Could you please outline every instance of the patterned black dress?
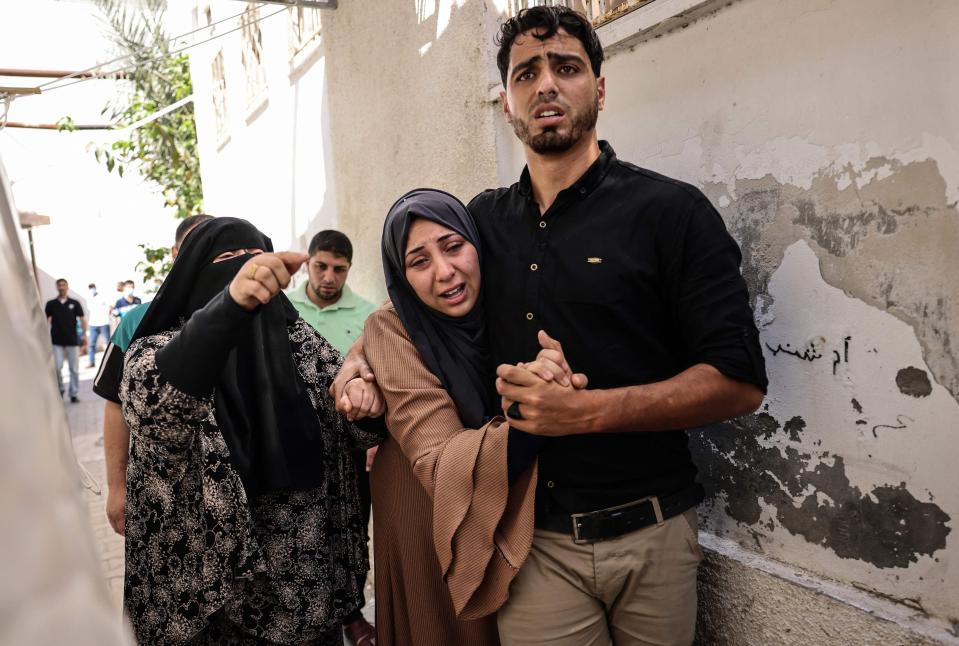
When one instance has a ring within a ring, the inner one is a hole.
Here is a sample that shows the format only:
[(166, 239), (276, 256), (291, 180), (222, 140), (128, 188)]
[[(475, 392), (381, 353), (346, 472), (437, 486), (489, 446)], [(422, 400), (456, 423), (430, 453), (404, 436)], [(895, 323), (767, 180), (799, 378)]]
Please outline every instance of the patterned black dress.
[(227, 447), (214, 418), (212, 397), (199, 399), (183, 393), (166, 381), (155, 363), (155, 353), (175, 336), (175, 330), (135, 340), (126, 354), (121, 396), (124, 416), (132, 434), (127, 474), (125, 607), (141, 644), (342, 644), (340, 620), (363, 602), (355, 573), (367, 570), (366, 528), (362, 527), (350, 449), (371, 447), (383, 438), (349, 424), (336, 411), (327, 390), (341, 362), (341, 356), (305, 322), (299, 319), (288, 327), (294, 360), (322, 424), (325, 451), (321, 458), (325, 477), (321, 486), (308, 491), (274, 492), (248, 500), (239, 477), (229, 463)]

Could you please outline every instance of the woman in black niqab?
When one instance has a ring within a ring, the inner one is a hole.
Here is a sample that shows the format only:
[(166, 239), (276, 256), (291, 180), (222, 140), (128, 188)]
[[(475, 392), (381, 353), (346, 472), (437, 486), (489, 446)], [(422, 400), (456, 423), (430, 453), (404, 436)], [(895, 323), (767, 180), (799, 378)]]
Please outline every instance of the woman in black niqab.
[(186, 238), (175, 264), (141, 322), (126, 353), (120, 395), (131, 438), (127, 474), (124, 606), (140, 643), (213, 644), (281, 643), (342, 644), (342, 621), (364, 602), (358, 574), (368, 570), (366, 531), (362, 525), (351, 451), (376, 445), (381, 438), (347, 423), (338, 413), (327, 390), (341, 364), (341, 355), (301, 318), (281, 291), (307, 256), (288, 252), (273, 254), (270, 240), (245, 220), (218, 217), (200, 225)]
[[(217, 298), (210, 312), (201, 312), (205, 330), (188, 330), (157, 353), (157, 365), (185, 392), (201, 396), (208, 395), (212, 384), (216, 422), (229, 450), (230, 461), (250, 495), (285, 489), (307, 489), (317, 486), (324, 476), (317, 457), (323, 450), (317, 415), (293, 363), (287, 328), (300, 315), (282, 292), (252, 313), (244, 330), (226, 330), (218, 312), (240, 309), (224, 292), (239, 270), (251, 258), (248, 252), (217, 262), (221, 253), (239, 250), (273, 252), (272, 241), (243, 219), (221, 217), (202, 223), (187, 238), (174, 265), (136, 331), (134, 339), (178, 327)], [(205, 343), (189, 337), (201, 332)]]

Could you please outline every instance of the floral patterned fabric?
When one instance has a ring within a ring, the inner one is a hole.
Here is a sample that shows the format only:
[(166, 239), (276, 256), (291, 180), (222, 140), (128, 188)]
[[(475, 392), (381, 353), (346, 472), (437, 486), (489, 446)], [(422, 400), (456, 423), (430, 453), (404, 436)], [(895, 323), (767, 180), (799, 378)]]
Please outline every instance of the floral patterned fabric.
[(212, 398), (198, 399), (182, 392), (167, 382), (155, 363), (155, 353), (174, 337), (176, 330), (136, 340), (127, 351), (120, 394), (131, 437), (127, 475), (125, 607), (141, 644), (209, 643), (212, 635), (232, 635), (226, 643), (337, 643), (339, 620), (363, 602), (355, 573), (367, 570), (366, 528), (362, 526), (350, 449), (371, 447), (383, 438), (349, 424), (337, 413), (327, 390), (341, 362), (340, 354), (301, 319), (288, 326), (294, 360), (322, 424), (324, 451), (316, 460), (325, 475), (323, 485), (311, 490), (273, 492), (248, 500), (239, 477), (230, 465), (227, 447), (214, 419)]

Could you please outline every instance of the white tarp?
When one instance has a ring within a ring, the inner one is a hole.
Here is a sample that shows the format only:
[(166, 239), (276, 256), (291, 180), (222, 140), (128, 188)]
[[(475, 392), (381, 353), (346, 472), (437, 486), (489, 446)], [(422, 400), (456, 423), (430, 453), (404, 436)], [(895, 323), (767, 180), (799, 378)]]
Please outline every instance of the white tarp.
[(86, 508), (81, 496), (81, 473), (70, 442), (65, 411), (55, 383), (48, 329), (23, 249), (5, 171), (0, 163), (0, 402), (0, 570), (0, 644), (21, 646), (38, 645), (105, 646), (134, 643), (120, 616), (111, 603), (94, 546)]

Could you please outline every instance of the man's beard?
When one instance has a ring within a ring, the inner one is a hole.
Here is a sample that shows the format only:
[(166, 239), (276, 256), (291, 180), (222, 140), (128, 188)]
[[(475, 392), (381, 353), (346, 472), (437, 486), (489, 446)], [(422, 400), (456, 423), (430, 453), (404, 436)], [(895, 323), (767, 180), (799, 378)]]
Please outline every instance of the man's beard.
[(517, 119), (513, 119), (512, 123), (515, 134), (521, 141), (535, 152), (542, 155), (564, 153), (573, 147), (584, 135), (595, 127), (598, 119), (598, 97), (596, 97), (586, 110), (575, 115), (566, 133), (560, 133), (551, 127), (536, 135), (531, 135), (528, 122)]
[(341, 296), (342, 292), (342, 288), (331, 295), (327, 297), (323, 293), (319, 285), (315, 286), (311, 283), (309, 283), (310, 287), (318, 298), (323, 301), (334, 301), (338, 300)]

